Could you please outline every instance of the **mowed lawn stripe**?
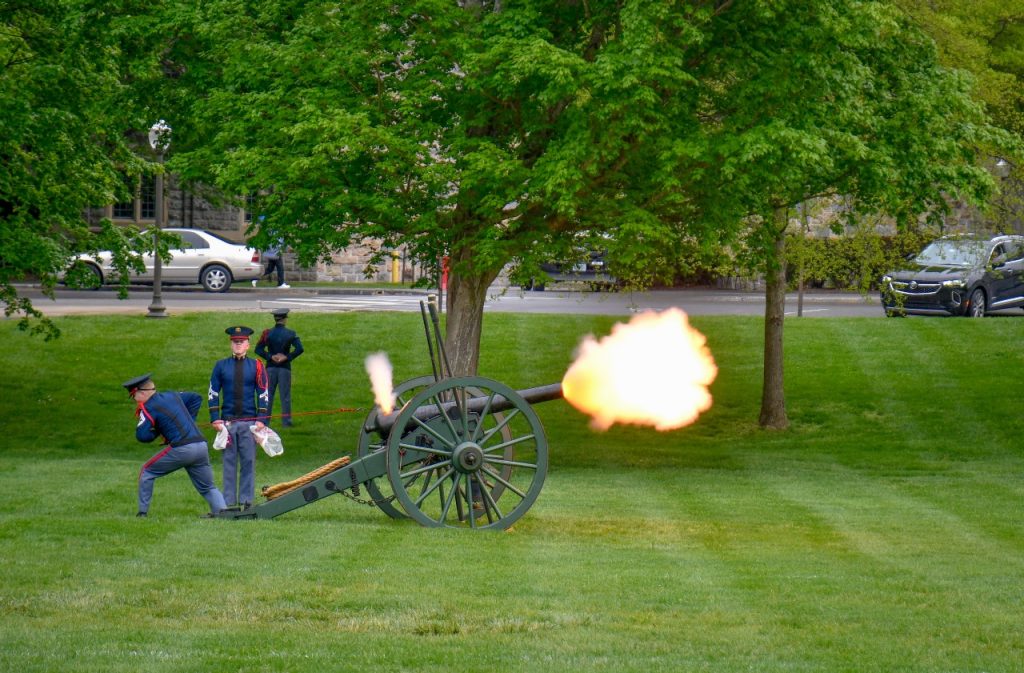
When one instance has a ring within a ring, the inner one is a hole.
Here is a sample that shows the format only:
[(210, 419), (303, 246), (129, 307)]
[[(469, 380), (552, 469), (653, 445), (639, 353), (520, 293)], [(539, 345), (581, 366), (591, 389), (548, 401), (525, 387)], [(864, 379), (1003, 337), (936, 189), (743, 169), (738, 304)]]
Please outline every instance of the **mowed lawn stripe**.
[[(18, 398), (0, 398), (8, 441), (1, 448), (0, 562), (8, 571), (0, 591), (0, 671), (314, 671), (333, 670), (598, 671), (1017, 671), (1024, 654), (1013, 625), (1021, 623), (1022, 496), (1017, 346), (1024, 321), (825, 319), (787, 321), (787, 404), (793, 426), (783, 433), (757, 429), (763, 325), (759, 318), (700, 318), (719, 367), (714, 406), (692, 427), (670, 433), (619, 427), (597, 434), (565, 401), (538, 405), (551, 446), (551, 468), (541, 498), (510, 532), (488, 534), (427, 529), (335, 496), (268, 522), (201, 521), (204, 505), (181, 473), (159, 481), (150, 520), (134, 519), (134, 480), (139, 466), (157, 447), (134, 443), (131, 407), (118, 383), (159, 363), (167, 386), (203, 391), (212, 361), (226, 354), (223, 327), (236, 321), (258, 326), (258, 315), (180, 316), (156, 323), (141, 318), (87, 319), (61, 325), (77, 337), (53, 346), (10, 332), (0, 362), (17, 380)], [(379, 349), (391, 354), (398, 380), (429, 372), (419, 315), (298, 315), (293, 320), (309, 350), (297, 366), (296, 404), (303, 410), (369, 405), (362, 358)], [(584, 333), (606, 334), (617, 320), (609, 317), (488, 315), (480, 372), (519, 388), (558, 381)], [(354, 449), (364, 412), (303, 417), (285, 436), (285, 455), (258, 459), (257, 485), (291, 479)], [(895, 333), (920, 342), (921, 354), (905, 358)], [(957, 413), (927, 404), (929, 391), (943, 396)], [(55, 421), (64, 406), (77, 421), (73, 428)], [(959, 355), (968, 342), (978, 357)]]

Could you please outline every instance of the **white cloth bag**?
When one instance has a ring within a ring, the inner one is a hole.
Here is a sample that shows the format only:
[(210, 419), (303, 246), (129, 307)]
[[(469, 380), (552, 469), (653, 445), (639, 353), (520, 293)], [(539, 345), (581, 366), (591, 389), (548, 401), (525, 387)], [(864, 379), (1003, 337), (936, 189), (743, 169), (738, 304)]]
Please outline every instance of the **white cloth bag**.
[(268, 426), (264, 426), (261, 428), (253, 424), (250, 429), (255, 440), (268, 456), (275, 457), (283, 453), (283, 445), (280, 436)]
[(218, 451), (226, 449), (230, 444), (230, 439), (227, 424), (224, 424), (218, 432), (213, 443), (213, 448)]

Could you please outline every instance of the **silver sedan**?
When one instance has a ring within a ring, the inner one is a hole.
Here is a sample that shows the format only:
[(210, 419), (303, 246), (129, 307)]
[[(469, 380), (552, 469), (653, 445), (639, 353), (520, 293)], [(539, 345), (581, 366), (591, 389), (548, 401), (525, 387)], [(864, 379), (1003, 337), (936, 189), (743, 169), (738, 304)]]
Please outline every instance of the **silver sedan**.
[[(184, 247), (171, 250), (172, 261), (162, 265), (161, 282), (168, 284), (201, 284), (207, 292), (226, 292), (234, 281), (244, 281), (257, 279), (264, 273), (259, 251), (233, 242), (205, 230), (173, 228), (163, 230), (180, 236)], [(95, 255), (81, 254), (76, 256), (71, 265), (82, 265), (92, 276), (94, 285), (114, 282), (118, 279), (111, 263), (112, 255), (106, 250)], [(131, 282), (152, 283), (154, 275), (154, 256), (149, 254), (142, 256), (145, 267), (144, 273), (131, 272)]]

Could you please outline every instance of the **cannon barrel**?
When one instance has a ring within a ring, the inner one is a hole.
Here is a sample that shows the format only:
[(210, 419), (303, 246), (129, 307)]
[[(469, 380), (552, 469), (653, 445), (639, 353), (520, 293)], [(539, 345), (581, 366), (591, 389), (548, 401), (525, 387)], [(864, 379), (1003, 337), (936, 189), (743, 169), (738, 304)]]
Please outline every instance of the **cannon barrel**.
[[(534, 404), (563, 398), (563, 392), (561, 383), (555, 383), (516, 391), (528, 404)], [(372, 424), (368, 424), (365, 429), (369, 431), (374, 431), (383, 436), (388, 436), (392, 430), (402, 409), (398, 409), (387, 415), (379, 414), (374, 418)], [(441, 403), (440, 411), (437, 404), (430, 404), (419, 407), (414, 413), (415, 418), (425, 421), (442, 413), (448, 413), (456, 404), (455, 400)], [(515, 403), (503, 396), (497, 393), (491, 401), (488, 411), (494, 413), (505, 411), (515, 407)], [(486, 409), (489, 397), (473, 397), (466, 401), (467, 413), (480, 413)]]

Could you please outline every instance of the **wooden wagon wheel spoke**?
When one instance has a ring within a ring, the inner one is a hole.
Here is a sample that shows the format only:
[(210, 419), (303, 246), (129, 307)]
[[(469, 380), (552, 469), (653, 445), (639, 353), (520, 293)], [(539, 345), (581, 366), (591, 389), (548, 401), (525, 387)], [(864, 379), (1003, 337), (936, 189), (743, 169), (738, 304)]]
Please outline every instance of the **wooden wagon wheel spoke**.
[(417, 507), (422, 504), (431, 493), (442, 485), (444, 480), (454, 472), (454, 470), (450, 470), (439, 477), (432, 487), (424, 489), (415, 503)]
[(403, 480), (409, 477), (431, 472), (445, 466), (451, 465), (451, 460), (435, 463), (431, 463), (428, 465), (405, 472), (401, 472), (399, 475)]
[(447, 425), (451, 428), (451, 435), (446, 437), (426, 424), (418, 418), (413, 417), (412, 421), (429, 434), (450, 448), (454, 448), (454, 446), (451, 442), (450, 437), (456, 436), (456, 432), (451, 424), (450, 419), (445, 415), (447, 421)]
[(489, 515), (489, 511), (493, 511), (500, 520), (505, 515), (503, 515), (495, 500), (491, 496), (483, 480), (478, 473), (476, 476), (481, 485), (481, 491), (484, 502), (485, 510), (488, 510), (488, 517)]
[(537, 465), (533, 463), (529, 463), (520, 461), (510, 461), (494, 458), (488, 458), (486, 462), (490, 464), (494, 464), (505, 465), (515, 467), (521, 467), (525, 469), (537, 469)]
[(514, 410), (503, 418), (502, 418), (496, 427), (487, 432), (487, 433), (480, 441), (481, 444), (486, 444), (492, 438), (494, 434), (501, 430), (514, 419), (518, 412), (518, 410)]
[(484, 447), (484, 454), (489, 454), (501, 449), (534, 439), (533, 435), (526, 435), (489, 447)]
[[(495, 393), (491, 392), (487, 400), (483, 409), (480, 413), (481, 418), (484, 418), (488, 417), (491, 407), (495, 397)], [(486, 443), (482, 440), (479, 440), (479, 436), (484, 427), (482, 423), (479, 423), (475, 428), (471, 437), (471, 440), (480, 442), (481, 443)]]
[(426, 453), (444, 457), (451, 457), (453, 451), (448, 451), (432, 448), (434, 447), (427, 447), (415, 444), (402, 443), (400, 447), (408, 451), (414, 451)]
[(443, 498), (440, 520), (443, 521), (447, 520), (450, 510), (452, 502), (454, 501), (458, 493), (458, 489), (452, 488), (449, 495), (446, 499)]
[(521, 497), (525, 499), (527, 495), (521, 491), (512, 484), (505, 480), (499, 475), (491, 471), (487, 467), (483, 468), (497, 481), (504, 484), (507, 488)]

